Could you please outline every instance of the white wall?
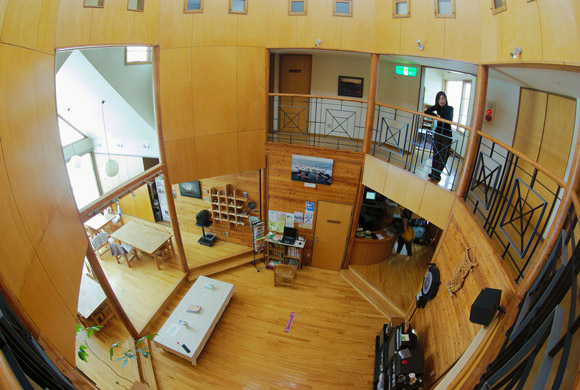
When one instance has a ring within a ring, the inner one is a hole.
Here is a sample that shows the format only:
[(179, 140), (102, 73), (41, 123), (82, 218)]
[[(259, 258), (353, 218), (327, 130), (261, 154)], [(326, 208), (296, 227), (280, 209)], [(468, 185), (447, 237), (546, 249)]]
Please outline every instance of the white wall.
[(415, 111), (418, 104), (421, 85), (421, 76), (420, 78), (421, 68), (419, 65), (409, 65), (417, 68), (417, 77), (412, 77), (394, 74), (396, 65), (407, 65), (403, 64), (390, 62), (385, 59), (381, 59), (379, 66), (378, 84), (376, 101), (382, 103), (404, 108)]
[(516, 85), (490, 78), (488, 81), (487, 100), (496, 101), (494, 122), (490, 124), (484, 121), (482, 127), (483, 132), (505, 143), (510, 146), (512, 146), (516, 125), (519, 105), (520, 87)]
[(363, 77), (363, 95), (362, 99), (367, 99), (369, 86), (370, 68), (370, 55), (363, 55), (347, 53), (321, 53), (312, 54), (311, 95), (318, 95), (338, 97), (338, 76)]

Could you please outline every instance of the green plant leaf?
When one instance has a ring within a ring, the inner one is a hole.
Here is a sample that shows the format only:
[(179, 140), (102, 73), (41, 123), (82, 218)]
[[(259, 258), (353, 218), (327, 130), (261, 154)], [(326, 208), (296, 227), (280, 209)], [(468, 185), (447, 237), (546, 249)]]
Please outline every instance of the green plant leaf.
[(144, 337), (148, 339), (150, 340), (153, 340), (154, 337), (158, 335), (156, 334), (152, 334), (154, 335), (148, 335)]
[(83, 344), (84, 345), (80, 345), (79, 348), (80, 350), (85, 351), (83, 350), (87, 349), (87, 345)]
[(142, 354), (145, 358), (149, 358), (148, 357), (150, 354), (147, 352), (145, 350)]
[(124, 359), (126, 360), (123, 362), (122, 368), (124, 369), (128, 361), (128, 359)]

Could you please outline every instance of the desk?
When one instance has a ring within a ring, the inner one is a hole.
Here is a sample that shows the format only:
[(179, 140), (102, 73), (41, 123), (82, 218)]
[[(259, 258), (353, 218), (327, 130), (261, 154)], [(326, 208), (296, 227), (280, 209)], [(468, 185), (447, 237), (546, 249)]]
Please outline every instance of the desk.
[(382, 235), (384, 239), (378, 239), (355, 237), (354, 240), (350, 264), (356, 264), (365, 265), (376, 264), (388, 259), (391, 254), (397, 239), (397, 235), (390, 235), (384, 230), (374, 232)]
[(165, 231), (158, 230), (141, 224), (130, 221), (110, 235), (111, 237), (123, 243), (129, 244), (144, 253), (151, 255), (155, 260), (159, 270), (161, 264), (168, 261), (174, 253), (173, 246), (171, 242), (172, 234)]
[[(201, 275), (179, 303), (155, 337), (154, 342), (166, 351), (191, 361), (194, 366), (212, 332), (236, 290), (233, 284), (228, 283), (206, 277)], [(196, 313), (187, 312), (187, 308), (191, 304), (201, 306), (201, 310)], [(213, 284), (213, 289), (208, 289), (203, 286), (207, 283)], [(186, 345), (190, 352), (186, 352), (181, 345)], [(188, 326), (182, 325), (183, 321), (187, 322)]]
[(85, 327), (95, 326), (104, 326), (113, 315), (113, 311), (109, 308), (107, 298), (100, 285), (83, 273), (81, 280), (77, 311), (79, 315), (79, 318)]
[(107, 214), (97, 214), (83, 224), (88, 228), (91, 238), (103, 229), (108, 225), (112, 226), (112, 221), (116, 216), (115, 214), (111, 214), (105, 213)]

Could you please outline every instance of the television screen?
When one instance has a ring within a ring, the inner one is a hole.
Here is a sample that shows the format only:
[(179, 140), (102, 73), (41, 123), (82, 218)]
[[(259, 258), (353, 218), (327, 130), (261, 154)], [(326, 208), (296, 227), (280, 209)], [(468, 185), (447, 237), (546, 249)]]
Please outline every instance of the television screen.
[(376, 192), (372, 191), (368, 191), (366, 194), (365, 199), (368, 200), (375, 200), (376, 198)]
[(200, 185), (200, 181), (190, 181), (192, 182), (188, 182), (180, 183), (179, 186), (180, 193), (183, 197), (184, 196), (201, 199), (202, 197)]

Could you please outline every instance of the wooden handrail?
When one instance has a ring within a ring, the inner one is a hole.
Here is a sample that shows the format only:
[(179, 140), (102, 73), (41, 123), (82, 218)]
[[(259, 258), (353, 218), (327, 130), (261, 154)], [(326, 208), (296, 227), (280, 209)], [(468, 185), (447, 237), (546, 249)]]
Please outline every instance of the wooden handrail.
[(268, 93), (268, 96), (292, 97), (310, 98), (327, 99), (335, 100), (346, 101), (361, 103), (367, 103), (367, 100), (361, 99), (357, 99), (338, 97), (327, 96), (313, 95), (295, 94), (279, 93)]
[(416, 115), (418, 115), (436, 120), (439, 122), (447, 123), (459, 127), (472, 131), (472, 127), (468, 126), (455, 122), (444, 119), (436, 116), (430, 115), (416, 111), (386, 104), (377, 102), (376, 104), (380, 106), (390, 108), (392, 109), (409, 113)]
[(572, 201), (574, 205), (575, 212), (577, 216), (580, 216), (580, 200), (577, 193), (575, 191), (571, 191), (570, 193)]
[(546, 168), (545, 168), (536, 162), (515, 149), (504, 143), (487, 134), (483, 133), (482, 131), (478, 131), (477, 134), (484, 138), (489, 140), (505, 149), (531, 165), (536, 169), (547, 176), (551, 180), (553, 181), (561, 187), (565, 189), (567, 188), (567, 183), (561, 179), (555, 174)]
[(86, 206), (79, 210), (79, 215), (83, 223), (92, 217), (94, 211), (102, 208), (113, 200), (116, 199), (129, 190), (137, 186), (145, 180), (150, 178), (152, 176), (156, 176), (162, 173), (163, 171), (164, 164), (158, 164), (135, 177), (127, 181), (120, 186), (104, 194), (100, 197)]

